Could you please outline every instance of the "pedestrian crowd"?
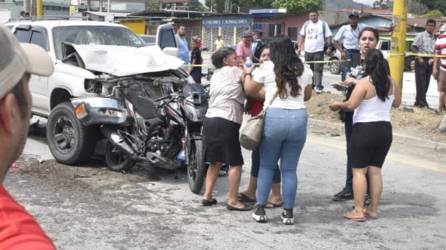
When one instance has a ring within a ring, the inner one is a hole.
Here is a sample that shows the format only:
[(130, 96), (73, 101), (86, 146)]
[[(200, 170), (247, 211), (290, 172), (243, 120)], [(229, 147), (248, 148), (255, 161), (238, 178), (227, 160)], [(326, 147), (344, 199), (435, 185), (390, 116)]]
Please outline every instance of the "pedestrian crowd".
[[(249, 211), (253, 210), (252, 216), (255, 221), (263, 223), (268, 221), (266, 208), (283, 207), (281, 219), (284, 224), (293, 224), (298, 182), (297, 170), (301, 153), (307, 137), (308, 115), (304, 102), (309, 100), (314, 87), (317, 92), (322, 90), (322, 74), (318, 64), (306, 66), (299, 57), (291, 40), (287, 37), (276, 37), (259, 49), (259, 55), (255, 56), (256, 47), (252, 43), (261, 41), (252, 39), (252, 34), (246, 32), (235, 50), (227, 47), (218, 49), (212, 56), (212, 62), (216, 69), (211, 79), (209, 107), (203, 126), (203, 133), (205, 140), (205, 160), (211, 163), (208, 169), (202, 206), (211, 206), (218, 203), (213, 196), (215, 185), (219, 171), (223, 164), (229, 165), (228, 180), (228, 197), (226, 205), (229, 210)], [(378, 218), (379, 205), (382, 191), (382, 179), (381, 170), (392, 142), (391, 107), (398, 107), (401, 101), (398, 88), (390, 77), (389, 66), (382, 53), (376, 47), (380, 36), (376, 29), (357, 24), (358, 14), (351, 13), (351, 27), (343, 27), (335, 38), (337, 49), (342, 48), (343, 57), (350, 58), (353, 64), (346, 71), (341, 84), (346, 93), (345, 102), (333, 102), (328, 108), (334, 111), (343, 111), (347, 142), (347, 179), (345, 189), (334, 196), (334, 200), (346, 200), (355, 198), (355, 208), (343, 215), (346, 219), (357, 221)], [(252, 152), (251, 176), (246, 191), (239, 192), (241, 169), (244, 163), (241, 151), (240, 132), (245, 111), (252, 116), (265, 115), (261, 140), (258, 146)], [(311, 12), (309, 21), (304, 24), (301, 31), (300, 50), (305, 53), (306, 60), (323, 60), (324, 48), (331, 39), (331, 33), (327, 24), (318, 19), (318, 12)], [(347, 75), (352, 66), (361, 66), (359, 73)], [(259, 67), (250, 66), (250, 59), (259, 61)], [(371, 204), (367, 209), (366, 199), (369, 195)]]

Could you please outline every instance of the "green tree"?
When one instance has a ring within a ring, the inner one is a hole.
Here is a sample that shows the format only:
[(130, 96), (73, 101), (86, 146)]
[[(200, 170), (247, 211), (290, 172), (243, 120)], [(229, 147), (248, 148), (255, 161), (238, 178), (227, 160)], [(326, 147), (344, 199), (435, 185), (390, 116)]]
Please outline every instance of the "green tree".
[(429, 10), (430, 9), (433, 10), (437, 10), (441, 11), (443, 15), (446, 15), (446, 1), (444, 0), (420, 0), (420, 2), (421, 2), (427, 6)]
[(310, 10), (319, 9), (321, 8), (322, 1), (320, 0), (274, 0), (272, 4), (273, 7), (278, 8), (286, 8), (288, 12), (297, 12)]
[(442, 17), (443, 15), (443, 13), (441, 11), (437, 10), (432, 10), (428, 12), (424, 15), (427, 17), (435, 18), (436, 17)]

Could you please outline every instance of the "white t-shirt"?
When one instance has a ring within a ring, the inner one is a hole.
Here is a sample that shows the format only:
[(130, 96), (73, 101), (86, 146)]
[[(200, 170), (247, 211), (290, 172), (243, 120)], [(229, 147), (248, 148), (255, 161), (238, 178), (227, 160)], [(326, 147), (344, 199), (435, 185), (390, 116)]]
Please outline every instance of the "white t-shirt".
[[(305, 48), (305, 52), (313, 53), (316, 52), (320, 52), (324, 50), (325, 39), (326, 38), (332, 36), (331, 30), (330, 29), (327, 23), (320, 20), (317, 21), (319, 22), (314, 23), (311, 21), (307, 21), (302, 27), (300, 33), (300, 35), (305, 37), (305, 41), (304, 44)], [(325, 25), (325, 38), (323, 36), (323, 25)]]
[[(301, 87), (301, 89), (298, 96), (294, 97), (290, 95), (290, 89), (287, 85), (288, 97), (285, 99), (281, 99), (278, 95), (269, 107), (277, 108), (290, 109), (301, 109), (306, 108), (304, 102), (304, 90), (306, 86), (312, 83), (312, 74), (311, 70), (307, 67), (305, 67), (303, 74), (298, 78), (298, 82)], [(275, 80), (274, 65), (272, 61), (268, 61), (263, 63), (261, 68), (259, 68), (253, 76), (254, 81), (265, 86), (265, 90), (266, 92), (265, 97), (264, 108), (266, 108), (274, 96), (277, 92), (277, 85)]]

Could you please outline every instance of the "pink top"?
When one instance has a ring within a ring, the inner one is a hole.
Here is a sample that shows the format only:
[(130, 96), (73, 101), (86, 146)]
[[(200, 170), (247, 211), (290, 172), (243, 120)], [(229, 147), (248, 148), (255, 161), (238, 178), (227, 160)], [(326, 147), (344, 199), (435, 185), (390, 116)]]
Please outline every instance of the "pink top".
[(243, 61), (248, 57), (253, 58), (253, 53), (250, 46), (245, 46), (245, 43), (242, 41), (238, 43), (236, 47), (236, 53), (239, 58), (243, 59)]

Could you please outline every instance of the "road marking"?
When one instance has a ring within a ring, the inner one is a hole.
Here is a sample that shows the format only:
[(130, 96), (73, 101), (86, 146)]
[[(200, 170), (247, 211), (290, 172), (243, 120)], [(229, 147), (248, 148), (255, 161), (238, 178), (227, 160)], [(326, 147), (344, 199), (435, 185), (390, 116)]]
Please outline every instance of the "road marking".
[[(387, 160), (401, 164), (400, 168), (405, 166), (418, 169), (431, 171), (433, 172), (446, 173), (446, 168), (442, 167), (438, 164), (425, 160), (416, 159), (411, 157), (407, 155), (403, 155), (396, 153), (390, 152), (387, 157)], [(329, 138), (319, 138), (315, 136), (308, 136), (307, 141), (311, 143), (332, 148), (341, 150), (345, 152), (346, 148), (344, 143), (332, 142), (331, 143)]]

